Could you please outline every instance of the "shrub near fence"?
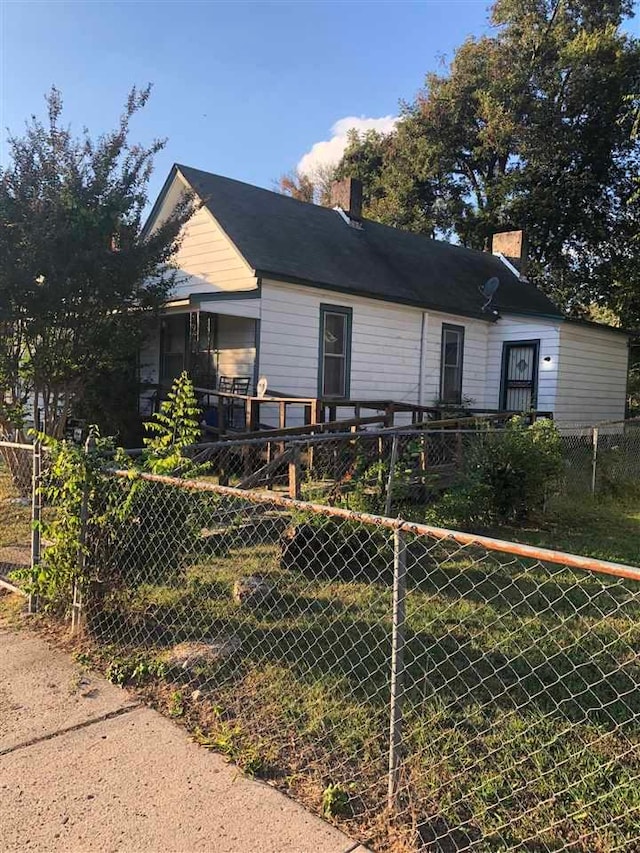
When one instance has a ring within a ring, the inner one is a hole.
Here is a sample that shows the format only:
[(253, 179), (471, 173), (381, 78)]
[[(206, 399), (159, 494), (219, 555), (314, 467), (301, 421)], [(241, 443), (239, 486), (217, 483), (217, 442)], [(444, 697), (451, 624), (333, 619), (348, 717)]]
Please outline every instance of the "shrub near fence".
[(379, 850), (630, 850), (640, 837), (640, 570), (350, 512), (342, 509), (222, 488), (214, 484), (127, 473), (104, 476), (91, 496), (90, 519), (106, 519), (109, 529), (88, 523), (82, 591), (84, 634), (89, 661), (103, 665), (112, 681), (133, 684), (188, 724), (202, 744), (223, 752), (249, 772), (265, 776), (313, 808), (344, 822), (347, 829)]

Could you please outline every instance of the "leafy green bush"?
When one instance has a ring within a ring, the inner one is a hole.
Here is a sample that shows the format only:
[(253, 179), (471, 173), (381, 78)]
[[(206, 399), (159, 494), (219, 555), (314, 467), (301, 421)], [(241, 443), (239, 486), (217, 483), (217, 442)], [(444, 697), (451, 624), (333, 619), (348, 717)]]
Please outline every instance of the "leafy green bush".
[(428, 513), (428, 519), (434, 523), (463, 526), (522, 523), (535, 511), (543, 508), (545, 498), (555, 487), (562, 470), (562, 451), (560, 435), (552, 421), (542, 418), (528, 427), (522, 417), (516, 415), (501, 432), (486, 431), (466, 454), (464, 465), (456, 483)]
[(324, 790), (322, 800), (322, 812), (327, 817), (336, 817), (349, 815), (351, 811), (350, 806), (350, 790), (353, 786), (346, 787), (337, 783), (330, 783)]
[(92, 513), (93, 501), (104, 464), (103, 451), (113, 449), (109, 439), (103, 439), (93, 430), (91, 450), (87, 451), (66, 441), (59, 441), (43, 434), (37, 436), (47, 450), (48, 461), (43, 478), (41, 490), (45, 506), (54, 507), (54, 512), (45, 514), (45, 519), (40, 525), (43, 538), (48, 541), (34, 577), (29, 571), (26, 577), (30, 590), (40, 596), (45, 609), (63, 611), (70, 606), (74, 582), (79, 581), (84, 587), (89, 582), (89, 572), (79, 557), (87, 554), (87, 548), (82, 536), (82, 519), (83, 511), (90, 525), (97, 522)]
[(184, 455), (185, 448), (196, 443), (200, 435), (200, 412), (192, 383), (185, 370), (174, 382), (166, 400), (161, 403), (160, 411), (152, 414), (150, 421), (145, 423), (145, 429), (152, 435), (143, 439), (147, 450), (144, 459), (144, 467), (155, 474), (168, 475), (179, 473), (183, 475), (195, 475), (197, 470)]
[[(45, 549), (35, 578), (28, 577), (32, 590), (41, 596), (44, 608), (60, 610), (68, 608), (75, 583), (86, 593), (94, 581), (108, 579), (131, 585), (146, 581), (167, 583), (180, 579), (185, 554), (195, 543), (199, 530), (196, 508), (204, 498), (196, 493), (143, 480), (137, 476), (140, 470), (154, 473), (193, 476), (199, 469), (185, 456), (185, 448), (194, 443), (199, 435), (197, 403), (191, 382), (185, 372), (176, 381), (161, 409), (147, 426), (153, 437), (146, 439), (146, 450), (138, 469), (122, 449), (115, 449), (111, 439), (101, 438), (93, 427), (90, 450), (43, 435), (39, 436), (49, 452), (49, 465), (41, 488), (45, 505), (53, 508), (42, 525), (43, 537), (51, 543)], [(115, 478), (107, 472), (113, 466), (131, 469), (131, 478)], [(86, 517), (86, 531), (83, 538), (82, 512)]]

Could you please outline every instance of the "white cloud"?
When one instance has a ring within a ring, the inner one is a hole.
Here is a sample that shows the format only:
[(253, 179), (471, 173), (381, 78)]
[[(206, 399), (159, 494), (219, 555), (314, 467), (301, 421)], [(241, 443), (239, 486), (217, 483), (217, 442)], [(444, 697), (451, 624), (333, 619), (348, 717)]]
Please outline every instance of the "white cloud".
[(373, 118), (349, 116), (340, 119), (331, 127), (331, 139), (315, 143), (308, 152), (303, 155), (297, 166), (298, 172), (313, 176), (319, 168), (336, 165), (343, 155), (347, 142), (348, 131), (353, 128), (359, 131), (376, 130), (383, 133), (392, 132), (398, 120), (396, 116), (388, 116)]

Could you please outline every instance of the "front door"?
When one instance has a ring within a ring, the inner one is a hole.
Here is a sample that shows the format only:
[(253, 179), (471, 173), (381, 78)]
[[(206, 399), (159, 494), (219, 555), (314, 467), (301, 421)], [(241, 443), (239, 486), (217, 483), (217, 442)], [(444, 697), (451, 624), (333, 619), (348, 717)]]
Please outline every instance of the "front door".
[(504, 344), (502, 370), (501, 410), (505, 411), (526, 412), (537, 407), (537, 394), (539, 341), (508, 342)]

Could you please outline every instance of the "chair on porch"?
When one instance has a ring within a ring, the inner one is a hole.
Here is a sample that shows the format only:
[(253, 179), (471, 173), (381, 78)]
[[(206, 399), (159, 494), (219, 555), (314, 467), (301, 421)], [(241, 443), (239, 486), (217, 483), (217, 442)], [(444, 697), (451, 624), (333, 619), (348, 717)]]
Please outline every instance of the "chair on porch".
[[(224, 420), (226, 428), (237, 429), (243, 429), (245, 423), (246, 411), (246, 405), (245, 401), (236, 399), (232, 397), (222, 397), (221, 401), (224, 414)], [(251, 381), (251, 377), (238, 377), (220, 376), (218, 382), (218, 390), (222, 392), (234, 394), (247, 397), (249, 393)]]

